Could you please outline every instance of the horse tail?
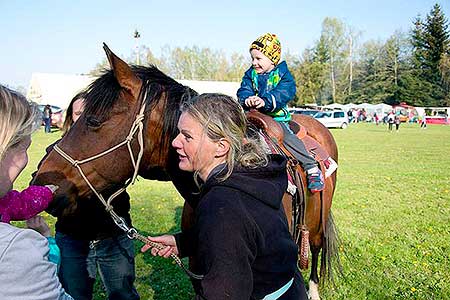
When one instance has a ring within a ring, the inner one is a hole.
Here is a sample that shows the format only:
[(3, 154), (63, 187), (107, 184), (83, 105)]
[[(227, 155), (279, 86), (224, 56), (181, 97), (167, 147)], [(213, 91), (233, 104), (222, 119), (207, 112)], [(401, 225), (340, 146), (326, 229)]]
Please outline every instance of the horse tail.
[(335, 271), (339, 275), (343, 275), (343, 270), (340, 259), (339, 252), (339, 247), (341, 243), (331, 210), (330, 210), (326, 226), (325, 227), (324, 237), (322, 245), (322, 251), (320, 273), (320, 279), (323, 283), (324, 281), (332, 283), (335, 286)]

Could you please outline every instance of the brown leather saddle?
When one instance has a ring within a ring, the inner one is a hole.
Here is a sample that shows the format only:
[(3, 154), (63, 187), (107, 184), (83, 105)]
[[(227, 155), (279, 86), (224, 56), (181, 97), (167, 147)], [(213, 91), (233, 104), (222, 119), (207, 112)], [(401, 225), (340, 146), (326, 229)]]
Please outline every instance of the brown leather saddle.
[[(277, 143), (277, 144), (287, 157), (293, 158), (294, 156), (283, 146), (284, 134), (283, 130), (278, 122), (274, 121), (272, 117), (266, 115), (254, 110), (247, 113), (247, 118), (249, 122), (258, 128), (262, 130), (270, 137), (272, 141)], [(299, 139), (304, 143), (306, 148), (316, 160), (320, 163), (326, 162), (330, 156), (326, 150), (322, 146), (322, 145), (313, 138), (309, 136), (306, 128), (300, 124), (294, 121), (290, 121), (289, 124), (290, 128)]]

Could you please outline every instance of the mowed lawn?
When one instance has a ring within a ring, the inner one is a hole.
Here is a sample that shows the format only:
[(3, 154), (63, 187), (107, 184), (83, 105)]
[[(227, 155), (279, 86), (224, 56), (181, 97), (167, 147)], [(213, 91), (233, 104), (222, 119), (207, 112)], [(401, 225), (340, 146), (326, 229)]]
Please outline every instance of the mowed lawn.
[[(388, 132), (386, 126), (370, 124), (352, 124), (347, 130), (331, 129), (339, 148), (338, 182), (333, 205), (333, 211), (342, 243), (340, 247), (344, 276), (337, 278), (335, 288), (328, 286), (320, 288), (324, 299), (450, 299), (450, 126), (430, 125), (424, 131), (416, 124), (402, 124), (399, 132)], [(171, 184), (172, 183), (141, 180), (129, 189), (132, 200), (132, 214), (135, 227), (144, 234), (158, 234), (178, 231), (183, 201)], [(138, 253), (141, 243), (136, 241), (136, 286), (143, 299), (190, 299), (193, 295), (189, 280), (173, 261)], [(59, 130), (46, 135), (41, 132), (35, 133), (30, 151), (30, 163), (16, 183), (15, 188), (21, 189), (27, 186), (31, 173), (44, 153), (45, 147), (60, 136)], [(96, 287), (96, 299), (105, 299), (105, 294), (100, 285)], [(44, 214), (52, 225), (56, 219)]]

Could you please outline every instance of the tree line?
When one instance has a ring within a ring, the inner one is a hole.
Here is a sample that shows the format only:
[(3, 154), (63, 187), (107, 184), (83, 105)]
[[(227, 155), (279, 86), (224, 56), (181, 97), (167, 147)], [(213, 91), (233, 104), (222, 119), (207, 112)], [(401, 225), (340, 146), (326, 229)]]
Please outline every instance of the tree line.
[[(412, 23), (409, 32), (395, 31), (386, 41), (372, 40), (359, 44), (362, 34), (358, 30), (347, 25), (339, 19), (330, 17), (323, 19), (321, 35), (317, 41), (300, 55), (285, 53), (284, 57), (297, 83), (297, 94), (291, 105), (300, 105), (308, 103), (323, 105), (331, 103), (385, 103), (393, 105), (402, 102), (416, 106), (450, 106), (450, 36), (447, 19), (437, 3), (424, 18), (417, 16)], [(139, 51), (135, 51), (127, 60), (132, 63), (139, 61), (143, 64), (153, 64), (170, 76), (179, 79), (231, 81), (240, 81), (245, 70), (250, 66), (250, 56), (234, 53), (228, 57), (222, 50), (213, 50), (209, 48), (189, 47), (163, 47), (161, 57), (156, 57), (148, 47), (140, 46)], [(104, 60), (90, 73), (94, 75), (108, 63)]]

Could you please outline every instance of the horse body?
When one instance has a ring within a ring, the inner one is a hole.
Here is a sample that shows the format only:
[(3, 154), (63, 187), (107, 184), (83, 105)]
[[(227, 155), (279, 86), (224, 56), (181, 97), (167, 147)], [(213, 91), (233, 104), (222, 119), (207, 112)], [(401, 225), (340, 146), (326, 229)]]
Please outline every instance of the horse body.
[[(134, 172), (132, 162), (141, 148), (135, 136), (130, 136), (129, 130), (133, 125), (141, 107), (145, 104), (142, 132), (144, 136), (142, 148), (143, 152), (141, 163), (137, 166), (139, 175), (147, 179), (172, 180), (175, 186), (186, 201), (182, 219), (182, 228), (189, 227), (193, 219), (192, 205), (196, 200), (192, 193), (196, 188), (192, 174), (179, 170), (177, 156), (170, 143), (177, 134), (177, 123), (180, 113), (178, 108), (183, 98), (196, 95), (195, 91), (178, 83), (155, 68), (130, 67), (110, 51), (105, 45), (105, 50), (112, 68), (88, 87), (85, 102), (85, 110), (79, 119), (57, 146), (75, 160), (85, 160), (114, 147), (127, 138), (131, 139), (130, 150), (123, 146), (80, 165), (83, 172), (97, 192), (122, 188)], [(42, 164), (36, 175), (33, 183), (38, 185), (53, 184), (59, 186), (53, 202), (66, 202), (66, 207), (61, 214), (70, 214), (77, 206), (76, 197), (85, 196), (93, 192), (76, 168), (77, 162), (71, 164), (58, 153), (53, 150)], [(335, 173), (326, 180), (326, 188), (321, 197), (318, 193), (308, 195), (306, 205), (306, 224), (310, 232), (310, 240), (312, 255), (311, 281), (318, 283), (317, 268), (318, 255), (324, 244), (324, 236), (336, 180)], [(324, 146), (333, 159), (337, 160), (337, 151), (335, 142), (329, 131), (316, 120), (302, 116), (294, 117), (308, 129), (309, 134)], [(303, 173), (302, 181), (307, 182)]]

